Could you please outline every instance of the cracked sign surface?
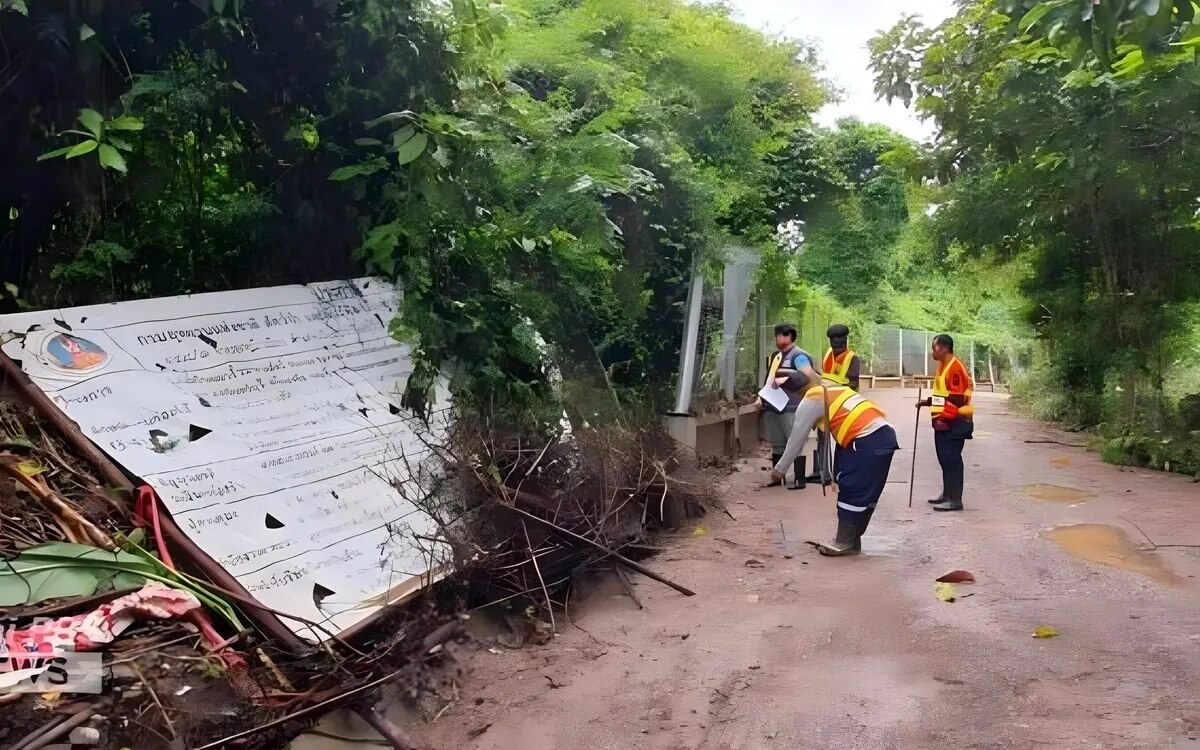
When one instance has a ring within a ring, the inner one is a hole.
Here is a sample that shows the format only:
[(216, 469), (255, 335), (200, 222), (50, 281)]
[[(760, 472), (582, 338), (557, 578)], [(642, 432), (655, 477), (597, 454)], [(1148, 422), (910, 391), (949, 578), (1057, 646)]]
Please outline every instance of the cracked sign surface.
[[(267, 606), (320, 623), (334, 633), (366, 618), (384, 603), (423, 586), (448, 553), (416, 538), (435, 535), (432, 520), (412, 502), (430, 483), (433, 466), (427, 446), (444, 428), (446, 393), (439, 391), (430, 427), (397, 406), (411, 367), (409, 349), (388, 336), (387, 325), (396, 312), (401, 292), (380, 280), (358, 280), (225, 292), (0, 316), (6, 351), (107, 455), (154, 487), (184, 532)], [(327, 636), (306, 624), (284, 619), (298, 634), (313, 641)]]

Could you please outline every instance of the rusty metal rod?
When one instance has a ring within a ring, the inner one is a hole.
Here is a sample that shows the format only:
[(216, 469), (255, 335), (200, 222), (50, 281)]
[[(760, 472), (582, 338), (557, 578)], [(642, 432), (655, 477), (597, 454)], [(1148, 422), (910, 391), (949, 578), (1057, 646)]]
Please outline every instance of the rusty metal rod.
[(367, 723), (389, 742), (395, 750), (414, 750), (418, 745), (398, 726), (381, 714), (375, 706), (357, 708), (355, 712)]

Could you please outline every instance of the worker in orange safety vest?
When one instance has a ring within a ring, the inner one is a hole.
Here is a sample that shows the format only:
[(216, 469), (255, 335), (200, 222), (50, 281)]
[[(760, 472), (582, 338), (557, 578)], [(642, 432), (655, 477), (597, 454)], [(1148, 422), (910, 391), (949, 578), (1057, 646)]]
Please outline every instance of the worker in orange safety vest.
[(822, 383), (807, 390), (796, 411), (788, 443), (771, 472), (771, 481), (780, 481), (793, 460), (801, 451), (814, 424), (821, 423), (834, 442), (834, 459), (839, 469), (834, 481), (838, 520), (836, 538), (828, 544), (814, 544), (823, 556), (857, 555), (861, 550), (861, 540), (886, 484), (894, 452), (899, 449), (895, 430), (879, 407), (848, 387), (837, 383), (824, 376)]
[(943, 488), (939, 496), (929, 500), (935, 511), (963, 511), (963, 493), (965, 472), (962, 454), (966, 439), (972, 439), (974, 426), (972, 401), (973, 385), (972, 377), (965, 365), (954, 355), (954, 342), (951, 336), (942, 333), (933, 339), (932, 354), (938, 364), (931, 397), (918, 403), (918, 407), (930, 407), (935, 441), (935, 449), (942, 472)]
[[(848, 345), (850, 330), (848, 326), (839, 323), (831, 325), (826, 331), (830, 346), (824, 357), (821, 369), (823, 376), (839, 385), (848, 386), (854, 391), (858, 392), (861, 370), (861, 359)], [(832, 480), (832, 474), (827, 471), (822, 476), (821, 467), (829, 467), (830, 463), (824, 454), (830, 448), (828, 437), (819, 429), (817, 435), (817, 446), (813, 453), (813, 473), (805, 479), (814, 483), (820, 481), (827, 486)], [(837, 463), (833, 461), (832, 470), (834, 474), (837, 470)]]

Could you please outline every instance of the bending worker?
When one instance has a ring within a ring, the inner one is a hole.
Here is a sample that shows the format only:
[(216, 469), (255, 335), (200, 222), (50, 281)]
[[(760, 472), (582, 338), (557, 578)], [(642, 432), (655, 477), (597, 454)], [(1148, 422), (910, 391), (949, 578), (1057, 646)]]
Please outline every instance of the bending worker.
[(946, 334), (939, 334), (932, 342), (932, 354), (938, 364), (933, 385), (933, 396), (918, 403), (918, 408), (925, 406), (930, 408), (934, 433), (936, 454), (942, 471), (943, 485), (942, 493), (929, 501), (936, 511), (963, 511), (964, 466), (962, 454), (965, 441), (973, 437), (972, 379), (965, 365), (955, 356), (953, 338)]
[[(771, 360), (765, 386), (783, 388), (788, 394), (788, 403), (782, 412), (759, 400), (760, 407), (764, 409), (768, 436), (772, 444), (772, 465), (777, 464), (790, 437), (793, 418), (802, 396), (809, 386), (819, 383), (819, 376), (813, 368), (811, 355), (796, 345), (797, 329), (789, 324), (782, 323), (775, 326), (775, 338), (778, 351)], [(805, 458), (796, 453), (794, 464), (794, 483), (792, 489), (803, 489), (805, 485)], [(778, 481), (773, 481), (766, 486), (780, 486), (785, 478), (781, 476)]]
[[(827, 330), (830, 347), (823, 359), (821, 370), (824, 377), (839, 385), (847, 386), (857, 392), (859, 388), (861, 369), (861, 358), (848, 347), (849, 327), (843, 324), (833, 324)], [(823, 477), (821, 469), (828, 467), (830, 462), (823, 452), (829, 449), (829, 442), (823, 431), (818, 430), (817, 447), (813, 454), (813, 473), (807, 477), (807, 481), (815, 482), (820, 481), (827, 485), (832, 481), (832, 475), (826, 471)], [(837, 466), (834, 462), (833, 473), (837, 472)]]
[(880, 408), (846, 386), (837, 383), (825, 376), (821, 384), (807, 390), (796, 412), (790, 436), (784, 452), (772, 471), (772, 479), (781, 478), (790, 460), (801, 452), (808, 434), (816, 422), (821, 421), (834, 440), (834, 453), (839, 469), (835, 478), (838, 524), (835, 539), (830, 543), (816, 545), (821, 555), (838, 556), (858, 554), (861, 550), (861, 538), (868, 526), (878, 501), (885, 487), (894, 453), (899, 449), (896, 433)]

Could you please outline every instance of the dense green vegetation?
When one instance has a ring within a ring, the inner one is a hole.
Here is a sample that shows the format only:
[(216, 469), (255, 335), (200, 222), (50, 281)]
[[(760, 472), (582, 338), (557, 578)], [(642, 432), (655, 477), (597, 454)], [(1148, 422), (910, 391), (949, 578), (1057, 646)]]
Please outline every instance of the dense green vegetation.
[(563, 375), (562, 400), (576, 421), (633, 405), (661, 406), (673, 383), (687, 278), (694, 266), (715, 273), (726, 245), (762, 248), (761, 287), (776, 311), (825, 310), (863, 329), (873, 322), (962, 333), (1000, 353), (1025, 353), (1037, 334), (1036, 366), (1019, 390), (1040, 415), (1102, 430), (1108, 457), (1200, 472), (1200, 322), (1196, 47), (1190, 2), (1080, 4), (1072, 0), (970, 0), (936, 29), (907, 18), (869, 42), (879, 94), (908, 104), (938, 127), (935, 142), (921, 146), (879, 125), (847, 120), (830, 129), (814, 126), (811, 115), (832, 97), (812, 49), (800, 42), (766, 37), (733, 21), (727, 6), (670, 0), (513, 0), (502, 6), (470, 0), (312, 0), (288, 9), (258, 0), (201, 0), (165, 5), (136, 0), (0, 0), (0, 253), (8, 308), (74, 304), (352, 276), (365, 270), (399, 280), (406, 293), (395, 335), (413, 345), (417, 366), (405, 403), (422, 410), (435, 373), (448, 370), (463, 402), (537, 422), (542, 405), (557, 410), (554, 372)]
[(935, 223), (941, 247), (956, 244), (974, 257), (1028, 258), (1030, 274), (1023, 284), (1042, 343), (1039, 365), (1024, 389), (1028, 401), (1045, 415), (1079, 425), (1102, 427), (1107, 457), (1200, 472), (1200, 445), (1194, 385), (1198, 366), (1195, 303), (1200, 292), (1200, 228), (1196, 203), (1200, 181), (1200, 128), (1195, 117), (1200, 85), (1190, 3), (1140, 3), (998, 2), (975, 0), (935, 29), (908, 19), (871, 41), (879, 93), (908, 102), (938, 125), (938, 137), (926, 158), (945, 186), (944, 205)]
[(502, 7), (462, 0), (450, 4), (373, 0), (307, 3), (292, 17), (271, 3), (208, 0), (165, 6), (126, 0), (79, 4), (46, 0), (0, 10), (8, 69), (16, 69), (0, 124), (4, 137), (3, 226), (8, 279), (23, 305), (70, 304), (343, 276), (363, 269), (395, 278), (405, 287), (404, 322), (395, 333), (413, 344), (419, 366), (409, 385), (408, 404), (419, 409), (435, 371), (467, 363), (455, 383), (460, 394), (494, 406), (525, 407), (545, 400), (551, 363), (594, 412), (589, 385), (612, 383), (622, 400), (654, 400), (672, 387), (686, 278), (694, 264), (712, 264), (730, 238), (770, 249), (779, 215), (768, 199), (775, 168), (769, 159), (828, 97), (809, 50), (799, 43), (772, 40), (730, 20), (726, 9), (680, 2), (521, 0)]

